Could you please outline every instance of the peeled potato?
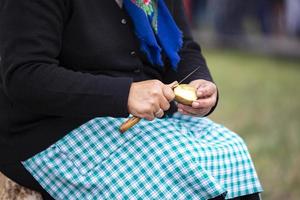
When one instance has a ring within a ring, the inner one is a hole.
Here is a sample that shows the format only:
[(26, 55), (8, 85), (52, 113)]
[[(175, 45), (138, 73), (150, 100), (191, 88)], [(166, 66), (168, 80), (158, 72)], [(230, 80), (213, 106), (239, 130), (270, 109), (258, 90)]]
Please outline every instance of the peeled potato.
[(175, 98), (175, 99), (177, 102), (182, 104), (191, 106), (193, 101), (197, 100), (196, 89), (193, 87), (187, 84), (181, 84), (174, 88)]

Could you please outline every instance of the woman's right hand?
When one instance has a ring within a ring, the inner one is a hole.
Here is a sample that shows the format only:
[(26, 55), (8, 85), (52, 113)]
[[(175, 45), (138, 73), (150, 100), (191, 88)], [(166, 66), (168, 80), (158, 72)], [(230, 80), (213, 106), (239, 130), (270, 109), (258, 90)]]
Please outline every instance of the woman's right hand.
[(132, 83), (129, 94), (128, 101), (128, 110), (130, 114), (137, 117), (146, 119), (151, 121), (157, 117), (159, 118), (163, 116), (165, 111), (170, 108), (170, 102), (176, 97), (171, 87), (178, 82), (174, 82), (168, 85), (163, 84), (160, 80), (148, 80), (146, 81), (136, 82)]

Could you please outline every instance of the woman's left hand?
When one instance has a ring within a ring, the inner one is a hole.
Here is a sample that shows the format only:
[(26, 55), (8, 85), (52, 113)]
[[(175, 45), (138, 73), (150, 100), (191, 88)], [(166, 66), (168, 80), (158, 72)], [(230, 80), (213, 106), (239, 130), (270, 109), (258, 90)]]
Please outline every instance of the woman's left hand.
[(196, 116), (204, 116), (209, 113), (211, 109), (215, 106), (217, 99), (217, 88), (215, 84), (209, 81), (204, 80), (202, 79), (198, 79), (200, 80), (195, 80), (189, 83), (189, 84), (197, 89), (197, 95), (198, 99), (192, 103), (192, 106), (187, 106), (182, 104), (178, 104), (178, 111), (183, 114), (187, 115)]

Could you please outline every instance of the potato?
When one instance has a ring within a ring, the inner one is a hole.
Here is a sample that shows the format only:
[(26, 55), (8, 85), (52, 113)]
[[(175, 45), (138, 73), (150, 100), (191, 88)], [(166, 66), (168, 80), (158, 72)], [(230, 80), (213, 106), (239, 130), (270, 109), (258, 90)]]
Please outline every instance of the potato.
[(191, 106), (193, 101), (197, 100), (196, 89), (193, 87), (187, 84), (181, 84), (174, 88), (175, 98), (175, 99), (177, 102), (182, 104)]

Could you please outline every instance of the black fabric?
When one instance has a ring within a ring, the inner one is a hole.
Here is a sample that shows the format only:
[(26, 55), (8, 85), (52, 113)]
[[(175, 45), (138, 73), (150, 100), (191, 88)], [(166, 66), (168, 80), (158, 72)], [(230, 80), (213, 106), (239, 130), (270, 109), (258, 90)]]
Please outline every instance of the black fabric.
[(226, 194), (223, 194), (214, 198), (208, 199), (211, 200), (225, 200), (225, 198)]
[[(260, 200), (260, 196), (259, 193), (253, 193), (255, 194), (251, 194), (247, 195), (234, 198), (228, 200)], [(226, 194), (224, 194), (219, 196), (218, 196), (214, 198), (208, 200), (225, 200)]]
[[(166, 83), (181, 79), (200, 65), (201, 69), (189, 78), (186, 82), (196, 79), (212, 80), (199, 46), (193, 40), (184, 17), (182, 1), (178, 0), (167, 2), (176, 21), (184, 35), (184, 44), (180, 53), (181, 59), (177, 72), (172, 71), (166, 58), (164, 69), (151, 66), (145, 57), (139, 50), (139, 45), (134, 34), (131, 21), (125, 12), (112, 0), (25, 0), (0, 0), (0, 143), (0, 163), (14, 163), (28, 158), (43, 150), (73, 129), (92, 118), (105, 116), (128, 117), (127, 102), (130, 87), (132, 82), (150, 79), (159, 79)], [(170, 111), (175, 111), (174, 105)]]
[(246, 196), (237, 197), (230, 200), (260, 200), (261, 199), (259, 193), (255, 193), (254, 194), (244, 195)]

